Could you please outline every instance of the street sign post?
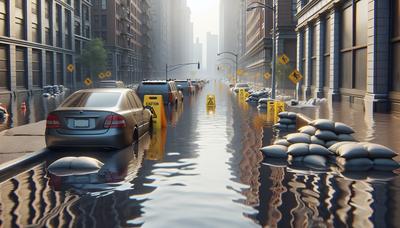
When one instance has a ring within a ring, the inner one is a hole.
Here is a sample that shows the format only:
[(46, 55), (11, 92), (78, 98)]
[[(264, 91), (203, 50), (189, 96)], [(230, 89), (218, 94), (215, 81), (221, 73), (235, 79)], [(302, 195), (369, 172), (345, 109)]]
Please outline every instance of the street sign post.
[(289, 75), (289, 79), (295, 84), (296, 84), (301, 81), (303, 77), (301, 73), (297, 70), (295, 70)]
[(105, 73), (101, 72), (98, 74), (98, 76), (100, 79), (104, 79), (106, 77)]
[(84, 80), (84, 84), (87, 86), (88, 86), (92, 85), (93, 81), (89, 78), (87, 78)]
[(74, 65), (72, 64), (68, 64), (67, 67), (67, 71), (70, 73), (74, 72)]
[(271, 78), (271, 74), (269, 72), (265, 72), (267, 73), (264, 73), (264, 78), (265, 80), (269, 80)]
[(105, 73), (105, 77), (110, 78), (112, 76), (112, 72), (110, 71), (106, 71)]

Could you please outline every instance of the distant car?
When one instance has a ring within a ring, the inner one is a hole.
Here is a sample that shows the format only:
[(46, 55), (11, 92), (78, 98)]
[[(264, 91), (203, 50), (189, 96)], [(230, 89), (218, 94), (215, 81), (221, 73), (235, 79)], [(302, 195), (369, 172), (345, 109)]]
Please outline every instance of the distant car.
[(187, 80), (175, 80), (175, 82), (179, 91), (180, 89), (184, 95), (193, 95), (195, 92), (195, 88), (192, 84), (191, 81)]
[(45, 139), (47, 147), (51, 149), (63, 147), (89, 147), (117, 149), (125, 148), (127, 146), (138, 140), (143, 134), (152, 129), (152, 113), (143, 107), (142, 103), (134, 91), (129, 89), (112, 88), (114, 89), (90, 89), (77, 91), (70, 96), (54, 111), (47, 116)]
[(200, 81), (194, 80), (191, 81), (192, 85), (196, 88), (196, 91), (198, 91), (202, 89), (202, 87), (200, 83), (198, 82)]
[(164, 104), (179, 104), (183, 99), (183, 94), (179, 91), (178, 90), (174, 81), (156, 80), (148, 80), (146, 81), (142, 81), (138, 87), (137, 92), (141, 100), (143, 101), (145, 95), (162, 95), (163, 97)]
[(126, 87), (122, 81), (110, 80), (102, 80), (97, 83), (97, 87), (100, 88), (124, 88)]
[(237, 83), (233, 89), (234, 92), (237, 93), (239, 92), (239, 89), (245, 89), (246, 92), (250, 90), (250, 85), (249, 87), (248, 83)]

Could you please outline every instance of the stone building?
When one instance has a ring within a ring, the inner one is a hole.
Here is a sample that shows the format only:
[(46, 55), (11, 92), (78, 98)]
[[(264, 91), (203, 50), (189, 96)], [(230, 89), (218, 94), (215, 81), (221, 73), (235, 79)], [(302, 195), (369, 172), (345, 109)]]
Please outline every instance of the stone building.
[(355, 0), (351, 1), (343, 0), (300, 0), (297, 4), (297, 66), (305, 77), (302, 86), (304, 97), (327, 97), (333, 100), (340, 100), (365, 105), (366, 110), (384, 112), (391, 110), (400, 112), (400, 0)]

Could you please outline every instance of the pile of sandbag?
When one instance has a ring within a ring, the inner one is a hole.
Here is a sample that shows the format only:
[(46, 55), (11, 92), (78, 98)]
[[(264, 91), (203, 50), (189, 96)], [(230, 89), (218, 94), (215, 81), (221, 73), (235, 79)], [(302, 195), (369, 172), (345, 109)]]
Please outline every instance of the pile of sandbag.
[(258, 106), (256, 107), (260, 110), (266, 110), (267, 108), (267, 106), (269, 101), (272, 101), (272, 99), (266, 98), (260, 98), (258, 101)]
[(400, 164), (392, 159), (398, 155), (392, 150), (382, 145), (377, 144), (373, 143), (363, 142), (360, 143), (356, 142), (341, 142), (333, 145), (328, 149), (336, 155), (335, 161), (339, 168), (343, 171), (367, 171), (371, 170), (384, 171), (392, 171), (396, 169), (400, 168)]
[(252, 103), (258, 103), (260, 99), (264, 98), (268, 98), (270, 95), (270, 94), (269, 90), (265, 89), (261, 90), (255, 91), (251, 91), (249, 96), (246, 100), (247, 102)]
[(277, 115), (279, 116), (278, 123), (274, 125), (274, 127), (280, 130), (288, 130), (286, 131), (294, 130), (296, 129), (297, 115), (296, 113), (292, 112), (282, 112)]
[(318, 119), (313, 121), (307, 126), (305, 126), (299, 129), (299, 133), (304, 133), (310, 135), (311, 143), (318, 144), (327, 148), (338, 142), (349, 141), (356, 141), (352, 135), (354, 131), (351, 127), (343, 123), (325, 119)]

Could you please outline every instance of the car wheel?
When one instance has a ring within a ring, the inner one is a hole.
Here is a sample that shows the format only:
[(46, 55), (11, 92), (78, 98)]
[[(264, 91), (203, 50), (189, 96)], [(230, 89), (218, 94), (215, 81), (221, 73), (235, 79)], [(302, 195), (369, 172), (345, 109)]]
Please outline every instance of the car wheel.
[(139, 134), (137, 128), (134, 129), (133, 138), (133, 143), (137, 143), (139, 140)]

